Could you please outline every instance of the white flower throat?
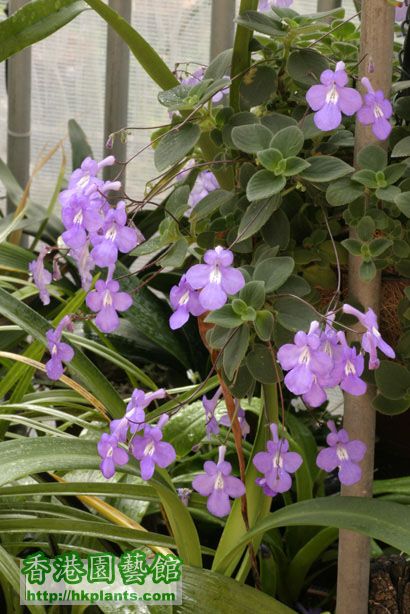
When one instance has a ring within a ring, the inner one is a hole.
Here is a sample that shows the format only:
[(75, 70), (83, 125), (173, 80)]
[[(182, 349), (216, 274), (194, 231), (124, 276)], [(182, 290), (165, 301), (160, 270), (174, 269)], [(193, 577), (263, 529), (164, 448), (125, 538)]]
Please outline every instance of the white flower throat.
[(215, 482), (214, 488), (218, 490), (222, 490), (224, 487), (224, 481), (221, 472), (218, 472), (216, 477)]
[(181, 297), (179, 300), (179, 305), (185, 305), (188, 303), (190, 296), (189, 291), (186, 291)]
[(378, 104), (375, 104), (374, 107), (373, 112), (376, 119), (379, 119), (384, 117), (384, 114), (381, 108)]
[(345, 366), (345, 372), (346, 376), (352, 375), (356, 375), (356, 370), (354, 364), (349, 360), (347, 360)]
[(341, 461), (345, 461), (349, 460), (349, 456), (347, 451), (346, 448), (338, 444), (336, 449), (336, 453), (339, 460)]
[(108, 290), (104, 291), (103, 304), (104, 307), (111, 306), (112, 304), (112, 299), (111, 292)]
[(222, 279), (222, 275), (218, 264), (217, 264), (212, 268), (209, 279), (210, 279), (210, 283), (212, 283), (221, 284)]
[(329, 104), (337, 104), (337, 103), (339, 99), (339, 95), (335, 84), (333, 84), (331, 88), (329, 90), (326, 95), (326, 103)]
[(308, 365), (310, 361), (311, 356), (309, 347), (307, 346), (305, 346), (299, 357), (299, 361), (298, 359), (299, 364), (301, 364)]
[(83, 222), (83, 213), (81, 209), (80, 209), (74, 217), (73, 221), (75, 225), (76, 224), (81, 225)]
[(107, 231), (105, 235), (105, 237), (107, 240), (114, 241), (116, 237), (117, 233), (117, 229), (116, 229), (115, 225), (112, 225)]
[(155, 444), (151, 441), (152, 442), (148, 443), (144, 450), (144, 456), (151, 456), (154, 454), (155, 450)]

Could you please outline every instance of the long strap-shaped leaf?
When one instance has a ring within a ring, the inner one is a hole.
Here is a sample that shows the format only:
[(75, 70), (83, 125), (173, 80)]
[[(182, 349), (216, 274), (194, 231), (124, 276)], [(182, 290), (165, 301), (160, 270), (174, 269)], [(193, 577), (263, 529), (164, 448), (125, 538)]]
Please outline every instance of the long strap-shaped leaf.
[[(76, 349), (75, 355), (69, 366), (70, 372), (80, 379), (90, 390), (104, 405), (110, 414), (115, 417), (122, 417), (124, 412), (124, 405), (119, 395), (114, 388), (93, 363), (78, 349)], [(41, 342), (46, 343), (45, 333), (50, 327), (49, 322), (39, 314), (28, 306), (14, 297), (4, 290), (0, 288), (0, 313), (11, 321), (22, 327), (27, 333), (32, 335)]]
[[(66, 471), (74, 469), (97, 469), (100, 462), (97, 452), (95, 442), (72, 438), (43, 436), (38, 438), (23, 438), (16, 440), (0, 443), (0, 486), (14, 480), (36, 473), (44, 471)], [(186, 564), (201, 567), (202, 561), (199, 537), (192, 519), (188, 510), (180, 500), (165, 470), (156, 471), (150, 483), (158, 494), (168, 519), (179, 554)], [(128, 464), (117, 469), (121, 471), (138, 475), (135, 459), (131, 458)], [(146, 543), (158, 545), (147, 538)]]
[[(233, 80), (230, 90), (230, 103), (238, 112), (240, 108), (239, 94), (240, 82), (238, 75), (247, 69), (250, 63), (250, 54), (249, 45), (252, 38), (252, 31), (243, 27), (243, 26), (238, 25), (236, 29), (232, 60), (231, 77)], [(257, 10), (258, 0), (241, 0), (239, 11), (239, 15), (243, 14), (247, 10)]]
[(105, 4), (100, 0), (86, 0), (87, 4), (93, 8), (117, 33), (125, 42), (134, 56), (144, 69), (149, 76), (164, 90), (172, 88), (180, 83), (175, 76), (167, 66), (162, 59), (145, 39), (123, 18), (115, 11)]
[(380, 540), (406, 553), (410, 553), (410, 519), (407, 506), (395, 503), (358, 497), (326, 497), (297, 503), (286, 507), (268, 516), (260, 522), (239, 541), (233, 549), (226, 553), (220, 565), (227, 565), (235, 556), (236, 552), (253, 538), (275, 528), (289, 526), (330, 526), (355, 531)]
[(87, 6), (83, 0), (59, 0), (55, 2), (51, 0), (34, 0), (27, 4), (7, 19), (0, 23), (0, 62), (29, 46), (47, 37), (68, 23), (83, 11), (87, 9)]

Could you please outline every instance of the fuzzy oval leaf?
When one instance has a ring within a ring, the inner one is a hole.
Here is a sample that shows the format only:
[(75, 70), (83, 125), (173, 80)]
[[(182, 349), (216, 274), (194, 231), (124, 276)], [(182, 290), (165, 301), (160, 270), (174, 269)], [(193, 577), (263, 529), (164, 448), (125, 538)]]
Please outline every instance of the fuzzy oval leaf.
[(267, 149), (272, 138), (272, 134), (268, 128), (259, 124), (254, 123), (251, 124), (236, 126), (232, 129), (231, 138), (236, 148), (247, 153), (254, 153), (261, 150)]
[(198, 125), (191, 123), (187, 123), (178, 129), (169, 131), (159, 142), (155, 150), (154, 156), (155, 166), (160, 172), (182, 160), (193, 148), (200, 139), (201, 131)]
[(265, 281), (265, 288), (267, 293), (272, 293), (284, 284), (293, 272), (295, 265), (293, 258), (287, 257), (277, 257), (275, 258), (270, 258), (259, 263), (256, 267), (254, 273), (254, 280)]
[(307, 159), (307, 162), (310, 163), (310, 167), (304, 171), (300, 177), (313, 183), (326, 183), (340, 178), (354, 172), (354, 168), (342, 160), (331, 156), (315, 156)]

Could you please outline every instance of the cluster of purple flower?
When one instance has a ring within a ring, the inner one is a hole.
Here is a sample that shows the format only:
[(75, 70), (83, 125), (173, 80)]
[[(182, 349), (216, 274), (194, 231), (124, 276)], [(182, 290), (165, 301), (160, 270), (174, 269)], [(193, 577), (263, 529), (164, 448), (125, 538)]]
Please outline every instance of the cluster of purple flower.
[[(128, 445), (129, 452), (140, 462), (141, 477), (145, 480), (152, 479), (156, 464), (163, 469), (175, 461), (176, 454), (172, 445), (162, 440), (162, 429), (169, 419), (167, 414), (162, 415), (155, 426), (145, 423), (145, 410), (153, 400), (165, 398), (166, 394), (165, 389), (160, 389), (154, 392), (146, 393), (136, 388), (133, 393), (123, 418), (110, 421), (110, 434), (104, 432), (98, 444), (98, 453), (102, 459), (100, 468), (105, 478), (109, 479), (114, 475), (116, 465), (125, 465), (128, 461), (128, 452), (119, 444), (126, 444), (129, 431), (132, 435)], [(141, 435), (135, 434), (142, 431)]]
[(392, 127), (389, 120), (394, 112), (390, 101), (385, 98), (382, 90), (374, 91), (369, 79), (365, 77), (361, 80), (368, 93), (363, 98), (357, 90), (347, 86), (348, 80), (344, 62), (338, 62), (334, 71), (329, 69), (322, 72), (320, 79), (321, 84), (313, 85), (306, 94), (306, 100), (314, 112), (314, 121), (319, 130), (330, 131), (339, 127), (342, 121), (342, 113), (348, 116), (353, 116), (356, 112), (359, 122), (365, 125), (371, 125), (374, 135), (380, 140), (386, 140), (390, 134)]
[[(270, 424), (272, 439), (268, 440), (266, 450), (256, 454), (253, 460), (255, 467), (264, 476), (256, 478), (256, 482), (263, 490), (266, 496), (273, 497), (290, 490), (292, 486), (292, 474), (296, 472), (302, 464), (303, 460), (300, 453), (289, 451), (289, 442), (283, 438), (279, 438), (277, 424)], [(245, 492), (245, 486), (241, 480), (231, 475), (232, 467), (230, 463), (224, 460), (226, 451), (225, 446), (220, 446), (218, 462), (208, 461), (204, 463), (204, 473), (198, 475), (193, 479), (192, 488), (207, 498), (207, 510), (214, 515), (220, 517), (226, 516), (230, 512), (231, 506), (230, 499), (241, 497)], [(358, 463), (363, 460), (367, 447), (360, 441), (356, 440), (350, 441), (348, 434), (344, 429), (337, 430), (333, 420), (327, 423), (330, 432), (326, 440), (328, 446), (319, 452), (316, 462), (319, 468), (331, 472), (337, 469), (340, 482), (346, 485), (351, 485), (361, 480), (361, 469)]]
[(243, 274), (232, 266), (233, 260), (233, 252), (218, 245), (213, 249), (207, 251), (204, 256), (204, 264), (193, 265), (181, 278), (179, 284), (171, 289), (170, 296), (170, 302), (174, 312), (170, 319), (170, 327), (174, 330), (184, 325), (191, 315), (198, 316), (205, 312), (221, 308), (226, 302), (229, 295), (233, 295), (240, 291), (246, 283)]
[[(348, 345), (345, 334), (341, 331), (337, 332), (333, 327), (334, 314), (327, 314), (325, 330), (322, 330), (318, 322), (313, 321), (307, 334), (302, 331), (296, 333), (293, 344), (285, 344), (279, 350), (277, 356), (279, 362), (283, 369), (288, 372), (284, 381), (287, 388), (296, 395), (301, 395), (306, 404), (312, 407), (317, 407), (326, 401), (327, 397), (325, 389), (338, 386), (347, 393), (357, 396), (364, 394), (367, 387), (361, 376), (364, 370), (364, 358), (362, 353), (357, 353), (356, 348)], [(369, 353), (369, 370), (377, 369), (380, 363), (377, 354), (377, 348), (390, 358), (395, 358), (395, 352), (382, 338), (378, 328), (377, 317), (371, 308), (365, 314), (346, 303), (343, 307), (343, 312), (356, 317), (365, 330), (361, 339), (362, 351)]]
[[(113, 190), (118, 191), (122, 184), (118, 181), (104, 181), (96, 176), (103, 167), (113, 165), (115, 160), (112, 155), (99, 162), (87, 157), (78, 169), (73, 172), (69, 180), (67, 188), (59, 196), (62, 207), (62, 219), (65, 230), (60, 238), (69, 249), (68, 256), (73, 258), (78, 268), (83, 288), (88, 292), (92, 282), (91, 272), (96, 266), (108, 268), (106, 281), (98, 280), (94, 289), (86, 298), (86, 304), (93, 311), (97, 313), (96, 324), (100, 330), (106, 333), (114, 331), (119, 325), (118, 312), (127, 310), (132, 305), (132, 299), (126, 292), (120, 292), (119, 283), (112, 279), (119, 253), (129, 253), (143, 238), (136, 229), (127, 226), (127, 216), (124, 202), (120, 201), (115, 207), (111, 207), (107, 199), (108, 193)], [(44, 266), (44, 259), (50, 249), (45, 246), (40, 252), (38, 258), (30, 263), (29, 268), (43, 304), (49, 304), (50, 298), (47, 286), (52, 282), (52, 275)], [(53, 369), (54, 375), (61, 370)], [(50, 335), (58, 334), (51, 330)]]

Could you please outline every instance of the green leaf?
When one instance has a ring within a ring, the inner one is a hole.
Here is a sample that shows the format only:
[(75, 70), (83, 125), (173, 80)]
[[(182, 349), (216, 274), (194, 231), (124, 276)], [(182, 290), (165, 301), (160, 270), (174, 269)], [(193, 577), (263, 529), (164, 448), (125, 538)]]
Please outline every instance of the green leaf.
[(405, 398), (405, 397), (410, 399), (410, 371), (405, 367), (395, 362), (382, 360), (380, 366), (375, 372), (376, 385), (383, 396), (391, 400), (399, 400)]
[(302, 173), (305, 169), (309, 168), (310, 164), (305, 160), (299, 157), (291, 157), (286, 159), (286, 168), (283, 176), (293, 176)]
[(373, 240), (369, 243), (369, 247), (370, 253), (373, 258), (377, 258), (393, 245), (393, 241), (387, 239), (379, 238)]
[(313, 50), (309, 49), (299, 49), (292, 52), (289, 56), (287, 66), (287, 71), (290, 77), (296, 82), (306, 86), (311, 86), (316, 84), (319, 80), (321, 73), (330, 67), (325, 57)]
[(406, 164), (402, 163), (398, 163), (390, 165), (384, 169), (384, 173), (385, 179), (388, 185), (391, 185), (397, 182), (404, 174), (408, 168)]
[(304, 135), (300, 128), (293, 126), (289, 126), (277, 132), (273, 137), (270, 143), (270, 147), (279, 150), (285, 158), (293, 157), (298, 155), (302, 148), (304, 143)]
[(223, 351), (223, 368), (229, 380), (232, 380), (244, 357), (248, 348), (249, 340), (249, 329), (247, 325), (242, 325), (231, 337)]
[(391, 156), (393, 158), (407, 157), (410, 156), (410, 136), (408, 136), (404, 138), (397, 142), (392, 151)]
[(160, 259), (161, 266), (168, 267), (177, 268), (182, 266), (185, 260), (187, 252), (188, 247), (188, 243), (186, 239), (182, 237), (175, 242), (172, 246), (170, 250)]
[(292, 601), (297, 599), (302, 588), (307, 574), (314, 563), (318, 560), (320, 556), (331, 544), (337, 540), (338, 536), (338, 530), (334, 528), (327, 528), (320, 531), (313, 537), (299, 550), (290, 563), (286, 573), (286, 583), (289, 588)]
[(375, 265), (373, 261), (363, 261), (360, 266), (359, 272), (360, 276), (360, 277), (363, 281), (368, 282), (372, 281), (375, 277), (377, 273), (377, 270)]
[(124, 313), (124, 318), (130, 322), (139, 333), (150, 340), (151, 342), (165, 350), (172, 356), (176, 358), (185, 368), (189, 368), (191, 360), (182, 336), (177, 335), (169, 327), (169, 321), (170, 311), (166, 304), (151, 292), (147, 287), (139, 288), (138, 292), (134, 291), (141, 285), (141, 280), (134, 275), (130, 277), (128, 268), (121, 263), (117, 261), (116, 274), (122, 276), (121, 283), (121, 289), (132, 294), (133, 300), (133, 304), (130, 309)]
[(236, 20), (237, 23), (246, 28), (274, 37), (283, 36), (285, 35), (285, 31), (281, 29), (281, 25), (277, 17), (271, 14), (261, 13), (255, 10), (249, 10), (238, 16)]
[(225, 204), (232, 200), (233, 196), (232, 192), (218, 189), (211, 192), (200, 201), (197, 204), (190, 215), (190, 219), (196, 222), (210, 216), (221, 208)]
[(274, 247), (278, 246), (282, 250), (286, 249), (289, 243), (290, 237), (290, 224), (288, 218), (282, 209), (279, 209), (274, 212), (262, 229), (261, 232), (263, 239), (269, 246)]
[(278, 175), (282, 174), (286, 167), (286, 164), (280, 151), (272, 148), (268, 148), (257, 152), (257, 158), (259, 162), (260, 162), (265, 169), (274, 172)]
[(254, 279), (265, 282), (266, 293), (271, 293), (278, 289), (285, 283), (292, 273), (296, 264), (293, 259), (289, 257), (277, 257), (275, 258), (270, 258), (259, 263), (256, 267), (254, 273)]
[(0, 37), (1, 43), (0, 58), (0, 62), (29, 46), (47, 37), (68, 23), (88, 7), (83, 0), (60, 0), (58, 2), (50, 2), (50, 0), (36, 0), (22, 7), (7, 19), (0, 23)]
[[(238, 111), (240, 107), (240, 82), (237, 76), (246, 72), (250, 65), (251, 55), (250, 45), (252, 38), (252, 28), (244, 28), (240, 23), (236, 28), (233, 50), (231, 70), (230, 77), (231, 75), (232, 83), (230, 90), (230, 98), (229, 102), (231, 107)], [(258, 0), (241, 0), (239, 7), (239, 15), (238, 20), (247, 10), (256, 10), (257, 6)]]
[[(20, 595), (20, 570), (12, 556), (0, 545), (0, 574), (10, 584), (17, 595)], [(33, 606), (29, 604), (26, 606), (32, 614), (45, 614), (46, 610), (43, 606)], [(4, 586), (2, 586), (3, 592), (4, 590)]]
[(379, 187), (379, 183), (377, 179), (376, 172), (368, 169), (364, 169), (356, 172), (352, 177), (352, 180), (368, 188), (375, 188)]
[(238, 229), (238, 233), (237, 237), (244, 240), (252, 236), (262, 228), (271, 217), (272, 213), (277, 210), (281, 203), (281, 199), (279, 195), (276, 195), (272, 197), (260, 200), (253, 201), (247, 208), (243, 215)]
[(395, 203), (396, 205), (403, 214), (408, 218), (410, 218), (410, 191), (408, 192), (404, 192), (399, 195), (395, 198)]
[(327, 187), (326, 196), (327, 202), (332, 206), (342, 206), (352, 202), (363, 195), (363, 188), (359, 187), (351, 178), (346, 177), (333, 182)]
[(247, 185), (246, 194), (249, 201), (253, 201), (265, 199), (279, 193), (286, 185), (286, 181), (283, 177), (277, 176), (271, 172), (266, 170), (261, 170), (253, 175)]
[(273, 361), (274, 359), (272, 354), (267, 346), (259, 344), (256, 344), (253, 350), (250, 351), (246, 358), (246, 364), (250, 372), (257, 381), (266, 384), (272, 384), (278, 382), (278, 374), (280, 371), (279, 367), (275, 368)]
[(72, 169), (74, 170), (80, 168), (81, 164), (86, 157), (93, 157), (93, 153), (86, 136), (84, 132), (78, 123), (73, 119), (68, 120), (68, 129), (72, 152)]
[(231, 138), (236, 148), (247, 153), (254, 153), (261, 150), (267, 149), (272, 138), (272, 133), (267, 127), (254, 123), (251, 124), (236, 126), (232, 129)]
[(255, 330), (257, 334), (262, 341), (269, 341), (272, 337), (274, 325), (274, 320), (273, 316), (271, 312), (267, 310), (262, 310), (257, 312), (256, 318), (254, 324)]
[(362, 241), (369, 241), (372, 237), (376, 230), (376, 226), (374, 221), (372, 217), (365, 215), (359, 222), (357, 226), (357, 233), (359, 237)]
[(295, 332), (299, 330), (308, 330), (312, 321), (316, 319), (317, 315), (311, 306), (292, 297), (287, 298), (283, 297), (276, 300), (274, 306), (277, 313), (277, 320), (282, 326), (288, 330)]
[(394, 400), (386, 398), (385, 396), (378, 394), (373, 401), (373, 407), (380, 413), (387, 415), (398, 415), (405, 412), (409, 409), (410, 405), (410, 398), (403, 398)]
[(247, 305), (251, 306), (255, 309), (260, 309), (264, 306), (265, 300), (265, 284), (261, 281), (250, 281), (243, 287), (239, 294), (240, 299), (242, 299)]
[(166, 90), (180, 84), (178, 80), (162, 59), (142, 36), (123, 18), (101, 0), (86, 0), (87, 4), (93, 8), (117, 33), (125, 42), (134, 56), (141, 65), (145, 71), (162, 89)]
[(250, 540), (275, 528), (287, 526), (330, 526), (353, 531), (370, 536), (392, 546), (405, 553), (410, 553), (410, 518), (406, 512), (407, 506), (380, 500), (345, 496), (343, 497), (329, 497), (300, 502), (286, 507), (266, 517), (257, 523), (244, 537), (240, 539), (232, 550), (226, 553), (220, 564), (227, 565)]
[(242, 109), (249, 109), (267, 102), (274, 94), (277, 88), (277, 73), (271, 66), (254, 65), (245, 74), (241, 80), (239, 92), (240, 96), (240, 104)]
[(400, 195), (401, 191), (399, 187), (395, 186), (389, 186), (385, 188), (378, 188), (375, 193), (376, 197), (381, 200), (388, 202), (394, 203), (397, 197)]
[(205, 318), (205, 322), (215, 324), (220, 326), (224, 328), (235, 328), (241, 325), (242, 321), (240, 315), (236, 314), (233, 309), (231, 305), (228, 304), (217, 310), (213, 311)]
[(232, 49), (227, 49), (218, 54), (211, 62), (205, 72), (204, 79), (220, 79), (230, 73), (230, 69), (232, 61)]
[(346, 239), (341, 242), (342, 246), (351, 254), (355, 256), (361, 256), (362, 252), (361, 251), (362, 246), (362, 242), (358, 240), (354, 239)]
[(201, 131), (198, 125), (191, 123), (186, 123), (179, 128), (170, 130), (160, 141), (155, 150), (154, 159), (156, 167), (160, 172), (182, 160), (193, 148), (197, 143), (201, 135)]
[(307, 159), (307, 161), (311, 166), (300, 175), (305, 179), (313, 183), (323, 183), (333, 181), (353, 172), (354, 168), (339, 158), (335, 158), (330, 156), (315, 156)]
[[(111, 384), (102, 374), (98, 369), (81, 351), (77, 349), (73, 359), (68, 365), (68, 370), (78, 378), (104, 405), (113, 417), (122, 417), (124, 412), (124, 406), (123, 402), (115, 389)], [(9, 320), (17, 324), (28, 333), (32, 335), (42, 343), (46, 344), (45, 332), (50, 328), (50, 323), (37, 312), (32, 309), (1, 288), (0, 289), (0, 313)]]
[(182, 605), (177, 606), (179, 614), (209, 614), (209, 612), (220, 612), (222, 603), (224, 614), (238, 614), (245, 611), (244, 607), (246, 603), (246, 611), (251, 613), (264, 612), (272, 614), (295, 614), (294, 610), (264, 593), (249, 586), (240, 584), (234, 580), (223, 575), (204, 569), (184, 566), (182, 568)]
[(365, 169), (369, 169), (373, 171), (380, 171), (384, 169), (387, 165), (387, 152), (382, 148), (378, 145), (372, 144), (368, 145), (361, 149), (358, 155), (358, 163), (361, 168)]

